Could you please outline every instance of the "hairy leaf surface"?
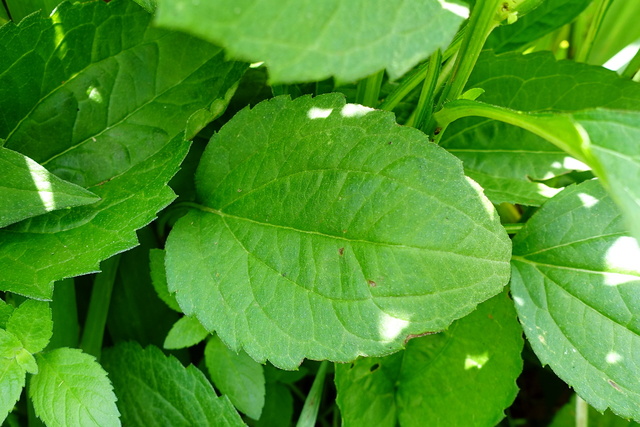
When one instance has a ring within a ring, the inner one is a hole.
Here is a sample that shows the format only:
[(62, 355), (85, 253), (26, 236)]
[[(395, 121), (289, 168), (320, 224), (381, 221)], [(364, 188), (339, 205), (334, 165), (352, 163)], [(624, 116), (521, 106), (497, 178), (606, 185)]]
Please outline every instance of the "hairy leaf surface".
[(336, 376), (337, 400), (345, 426), (373, 425), (380, 426), (423, 426), (428, 419), (430, 425), (443, 427), (465, 425), (471, 420), (478, 426), (495, 426), (504, 416), (504, 410), (513, 402), (518, 390), (515, 381), (522, 369), (521, 353), (523, 342), (512, 301), (504, 293), (478, 306), (476, 311), (452, 324), (448, 330), (435, 335), (411, 339), (404, 351), (382, 358), (361, 358), (350, 364), (336, 364)]
[(36, 353), (41, 351), (46, 347), (50, 340), (53, 332), (52, 314), (48, 303), (40, 301), (27, 300), (14, 310), (7, 322), (7, 331), (15, 335), (22, 343), (25, 349), (31, 353)]
[(0, 175), (2, 179), (0, 186), (0, 228), (18, 221), (58, 209), (88, 204), (96, 202), (99, 198), (83, 188), (60, 179), (26, 156), (11, 150), (0, 147)]
[(77, 349), (65, 348), (60, 348), (50, 352), (38, 354), (37, 359), (39, 373), (31, 378), (28, 391), (37, 416), (45, 422), (47, 426), (96, 426), (103, 427), (120, 425), (119, 413), (115, 403), (116, 397), (105, 371), (93, 357)]
[(180, 219), (168, 237), (166, 260), (169, 288), (186, 314), (195, 314), (208, 330), (217, 332), (222, 340), (234, 350), (243, 348), (257, 361), (271, 360), (278, 367), (295, 368), (303, 358), (349, 361), (360, 355), (384, 355), (402, 348), (407, 335), (441, 330), (502, 289), (508, 276), (506, 266), (511, 246), (494, 210), (475, 183), (464, 177), (459, 161), (426, 138), (420, 131), (395, 125), (392, 114), (346, 103), (341, 95), (333, 94), (315, 98), (303, 97), (292, 101), (282, 96), (241, 111), (213, 137), (202, 158), (196, 177), (199, 200), (204, 206)]
[(135, 230), (150, 222), (175, 196), (165, 185), (176, 171), (188, 148), (181, 136), (187, 126), (193, 130), (219, 109), (221, 100), (226, 99), (245, 69), (244, 65), (224, 61), (221, 49), (190, 37), (149, 27), (150, 15), (130, 0), (115, 0), (108, 3), (100, 1), (60, 5), (50, 18), (32, 14), (18, 25), (8, 24), (0, 29), (0, 138), (6, 138), (5, 147), (28, 156), (59, 177), (90, 190), (102, 199), (93, 205), (48, 213), (0, 230), (0, 271), (7, 272), (0, 279), (0, 288), (36, 298), (51, 298), (52, 281), (97, 270), (99, 261), (136, 245)]
[[(481, 56), (469, 80), (467, 87), (479, 87), (485, 90), (479, 101), (523, 111), (535, 112), (554, 111), (575, 111), (599, 107), (622, 110), (638, 109), (640, 105), (640, 85), (617, 76), (614, 72), (598, 67), (567, 61), (556, 61), (550, 53), (544, 52), (522, 55), (514, 53), (498, 55), (488, 52)], [(551, 178), (575, 169), (587, 169), (587, 166), (577, 161), (559, 148), (528, 131), (503, 123), (484, 118), (468, 117), (451, 124), (443, 137), (442, 146), (463, 160), (466, 172), (483, 186), (488, 197), (495, 203), (507, 202), (538, 206), (558, 191), (534, 181)]]
[(185, 368), (174, 356), (165, 356), (158, 348), (151, 346), (144, 349), (138, 344), (132, 342), (120, 344), (104, 352), (102, 361), (114, 384), (115, 391), (118, 397), (118, 405), (122, 413), (123, 424), (154, 427), (155, 426), (243, 426), (244, 424), (227, 397), (217, 397), (213, 388), (202, 372), (192, 365)]
[(240, 1), (212, 0), (195, 2), (188, 0), (159, 0), (156, 21), (160, 25), (188, 32), (223, 46), (234, 56), (243, 60), (266, 61), (272, 83), (288, 83), (320, 80), (333, 76), (342, 81), (354, 81), (386, 68), (392, 80), (399, 77), (438, 48), (443, 49), (449, 44), (462, 21), (461, 17), (449, 11), (442, 2), (435, 0), (416, 0), (409, 2), (391, 2), (384, 0), (331, 0), (319, 1), (245, 0)]
[(515, 237), (511, 288), (519, 316), (531, 345), (542, 362), (551, 366), (554, 371), (591, 405), (601, 411), (608, 407), (623, 417), (640, 419), (640, 356), (637, 350), (640, 346), (640, 262), (640, 250), (636, 241), (627, 234), (624, 222), (618, 208), (596, 180), (568, 188), (545, 204), (540, 210)]

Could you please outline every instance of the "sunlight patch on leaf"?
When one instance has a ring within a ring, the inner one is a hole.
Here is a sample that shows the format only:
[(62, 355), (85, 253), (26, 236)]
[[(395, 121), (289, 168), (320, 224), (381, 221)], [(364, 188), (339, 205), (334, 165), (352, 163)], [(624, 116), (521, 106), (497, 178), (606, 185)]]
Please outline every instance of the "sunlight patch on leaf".
[(311, 119), (326, 118), (330, 115), (333, 110), (331, 109), (326, 109), (314, 107), (313, 107), (311, 108), (310, 108), (307, 114), (308, 118)]
[(608, 352), (605, 358), (606, 362), (610, 364), (616, 364), (622, 361), (623, 360), (623, 356), (618, 353), (614, 351), (609, 351), (611, 352)]
[(379, 323), (379, 328), (380, 336), (384, 339), (388, 341), (392, 341), (399, 337), (406, 328), (410, 323), (409, 321), (394, 317), (382, 312), (380, 316)]
[(474, 368), (478, 369), (482, 369), (485, 364), (489, 361), (490, 357), (487, 351), (483, 353), (474, 355), (468, 354), (465, 359), (464, 364), (464, 369), (467, 370)]
[(348, 103), (341, 110), (341, 115), (344, 117), (361, 117), (375, 110), (372, 108), (361, 105)]
[(578, 193), (578, 198), (582, 201), (582, 205), (586, 208), (590, 208), (596, 205), (599, 201), (599, 200), (588, 194), (584, 193)]
[(51, 183), (49, 180), (49, 176), (46, 170), (36, 162), (25, 156), (25, 159), (35, 187), (42, 202), (45, 211), (49, 212), (56, 209), (56, 206)]

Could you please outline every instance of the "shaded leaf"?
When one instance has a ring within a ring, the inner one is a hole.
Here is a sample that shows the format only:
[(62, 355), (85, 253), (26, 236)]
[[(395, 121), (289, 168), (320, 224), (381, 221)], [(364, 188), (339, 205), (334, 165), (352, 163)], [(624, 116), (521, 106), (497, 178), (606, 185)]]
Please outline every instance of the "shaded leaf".
[(272, 83), (288, 83), (321, 80), (333, 76), (342, 81), (354, 81), (386, 68), (391, 78), (396, 79), (439, 48), (444, 49), (452, 39), (463, 19), (447, 9), (445, 4), (436, 0), (417, 0), (405, 3), (390, 2), (383, 0), (345, 0), (283, 2), (279, 0), (237, 1), (214, 0), (195, 2), (188, 0), (159, 0), (156, 21), (160, 25), (188, 32), (223, 46), (235, 57), (255, 62), (266, 61)]
[(174, 324), (166, 337), (163, 347), (167, 349), (179, 349), (193, 346), (204, 340), (209, 334), (209, 333), (200, 323), (197, 318), (190, 316), (185, 316), (177, 320)]
[[(640, 427), (640, 424), (633, 421), (623, 419), (615, 415), (610, 411), (605, 411), (604, 413), (600, 413), (591, 407), (588, 407), (588, 425), (591, 427)], [(563, 406), (555, 415), (552, 422), (549, 427), (576, 427), (576, 395), (573, 394), (570, 401)]]
[(265, 403), (260, 418), (255, 425), (258, 427), (288, 427), (292, 424), (293, 408), (293, 399), (290, 389), (279, 383), (266, 383), (266, 390)]
[(30, 378), (29, 394), (37, 416), (45, 422), (47, 426), (120, 426), (119, 413), (115, 403), (116, 398), (106, 373), (94, 357), (84, 353), (77, 349), (60, 348), (50, 352), (38, 354), (37, 358), (39, 373)]
[(423, 426), (426, 420), (433, 426), (450, 426), (465, 425), (472, 419), (475, 426), (495, 426), (504, 416), (504, 411), (513, 401), (518, 391), (515, 381), (522, 369), (520, 354), (523, 344), (520, 327), (517, 321), (512, 301), (504, 293), (478, 306), (477, 310), (466, 317), (455, 322), (448, 330), (432, 336), (420, 337), (411, 340), (404, 351), (382, 358), (361, 358), (350, 364), (336, 364), (336, 385), (338, 393), (337, 402), (340, 408), (344, 425), (409, 426)]
[(165, 257), (165, 251), (161, 249), (152, 249), (149, 251), (150, 265), (150, 273), (153, 286), (159, 298), (169, 307), (175, 311), (182, 312), (175, 298), (175, 294), (170, 294), (168, 290), (165, 267), (164, 263)]
[(215, 385), (222, 393), (226, 395), (237, 409), (255, 420), (259, 419), (265, 402), (265, 380), (263, 367), (252, 359), (243, 351), (236, 353), (231, 350), (216, 336), (211, 336), (205, 348), (205, 362), (210, 375)]
[(96, 202), (99, 198), (83, 188), (60, 179), (29, 158), (11, 150), (0, 147), (0, 175), (3, 179), (0, 189), (0, 228), (18, 221), (54, 210), (75, 206), (84, 205)]
[(36, 353), (42, 351), (48, 344), (53, 332), (53, 324), (51, 311), (48, 303), (40, 301), (31, 300), (27, 300), (14, 310), (11, 316), (7, 322), (7, 331), (15, 335), (22, 343), (25, 349), (30, 353)]
[(638, 320), (640, 280), (640, 250), (636, 241), (627, 234), (622, 217), (617, 207), (596, 180), (569, 187), (545, 204), (515, 237), (511, 288), (519, 316), (529, 341), (542, 363), (549, 364), (556, 374), (567, 383), (592, 406), (601, 411), (609, 407), (620, 416), (640, 419), (640, 352), (640, 324)]
[(6, 328), (6, 323), (8, 319), (9, 319), (15, 308), (10, 304), (8, 304), (3, 300), (0, 297), (0, 328)]
[(144, 349), (138, 344), (132, 342), (120, 344), (103, 352), (103, 363), (113, 382), (123, 420), (126, 425), (151, 427), (156, 426), (243, 426), (244, 424), (227, 397), (217, 397), (215, 391), (202, 372), (191, 365), (186, 368), (174, 357), (164, 355), (158, 348), (151, 346)]

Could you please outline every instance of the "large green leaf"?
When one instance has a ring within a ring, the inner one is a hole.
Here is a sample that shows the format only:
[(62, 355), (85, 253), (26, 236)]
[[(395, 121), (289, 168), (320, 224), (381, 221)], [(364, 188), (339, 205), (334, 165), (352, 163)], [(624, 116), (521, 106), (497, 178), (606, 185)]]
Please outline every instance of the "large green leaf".
[(187, 126), (190, 133), (217, 114), (246, 67), (241, 64), (225, 62), (219, 48), (190, 37), (149, 27), (151, 16), (130, 0), (115, 0), (108, 3), (97, 1), (71, 5), (63, 2), (49, 19), (32, 14), (19, 25), (7, 24), (0, 29), (0, 138), (6, 138), (5, 146), (30, 157), (61, 178), (91, 190), (102, 199), (90, 206), (52, 212), (11, 226), (0, 232), (0, 289), (40, 298), (50, 298), (53, 281), (97, 270), (99, 261), (136, 245), (135, 230), (150, 222), (157, 212), (173, 200), (174, 195), (165, 185), (177, 169), (188, 148), (181, 135)]
[(50, 173), (44, 168), (26, 156), (8, 149), (0, 147), (0, 174), (3, 178), (0, 188), (0, 228), (18, 221), (58, 209), (88, 204), (96, 202), (99, 198), (90, 192), (78, 186), (65, 181)]
[(171, 356), (165, 356), (158, 348), (151, 346), (144, 349), (137, 343), (132, 342), (120, 344), (104, 352), (102, 361), (113, 382), (123, 420), (126, 425), (146, 427), (163, 426), (243, 426), (244, 424), (227, 397), (217, 397), (215, 391), (202, 372), (192, 365), (185, 368), (178, 360)]
[[(533, 112), (554, 111), (575, 111), (599, 107), (623, 110), (640, 109), (640, 84), (621, 78), (611, 71), (598, 67), (566, 61), (556, 61), (550, 53), (544, 52), (523, 55), (512, 53), (495, 56), (492, 52), (485, 52), (480, 58), (466, 87), (482, 87), (486, 92), (478, 99), (484, 102), (518, 110)], [(509, 202), (527, 205), (539, 205), (558, 192), (535, 181), (550, 178), (575, 169), (586, 169), (585, 165), (577, 161), (559, 148), (532, 133), (508, 124), (482, 118), (468, 117), (451, 124), (443, 137), (442, 146), (463, 160), (466, 172), (483, 186), (487, 195), (494, 203)]]
[(84, 353), (77, 349), (65, 348), (60, 348), (50, 352), (36, 355), (40, 373), (31, 377), (28, 390), (36, 413), (48, 426), (95, 426), (103, 427), (120, 425), (119, 413), (115, 403), (116, 398), (106, 373), (94, 357)]
[(518, 390), (515, 381), (522, 369), (520, 354), (523, 346), (522, 331), (517, 321), (512, 301), (503, 293), (480, 305), (472, 314), (455, 322), (448, 330), (433, 336), (422, 337), (411, 340), (404, 351), (382, 358), (361, 358), (350, 364), (337, 364), (335, 381), (338, 393), (337, 400), (345, 426), (373, 425), (380, 426), (466, 426), (471, 419), (474, 426), (495, 426), (504, 416), (504, 410), (513, 402)]
[(341, 95), (333, 94), (313, 98), (306, 96), (293, 101), (281, 96), (240, 112), (213, 137), (204, 153), (196, 177), (198, 196), (203, 206), (177, 221), (165, 245), (168, 284), (186, 315), (194, 314), (208, 330), (215, 331), (233, 351), (242, 348), (257, 361), (271, 360), (276, 366), (293, 369), (305, 358), (349, 361), (360, 355), (380, 356), (403, 348), (406, 336), (445, 329), (452, 321), (469, 313), (477, 304), (500, 292), (507, 279), (510, 244), (491, 204), (484, 197), (480, 188), (463, 175), (460, 162), (417, 130), (396, 125), (392, 114), (347, 103)]
[(384, 0), (330, 0), (320, 1), (244, 0), (240, 1), (218, 0), (159, 0), (156, 21), (160, 25), (185, 31), (222, 45), (234, 56), (244, 60), (263, 61), (268, 65), (272, 83), (286, 83), (321, 80), (333, 76), (343, 81), (354, 81), (386, 68), (392, 80), (399, 77), (438, 48), (444, 49), (452, 39), (463, 19), (447, 9), (448, 3), (432, 0), (416, 0), (409, 2), (391, 2)]
[(592, 406), (601, 411), (609, 407), (622, 417), (640, 419), (640, 325), (637, 314), (640, 309), (640, 250), (635, 239), (629, 237), (618, 209), (598, 181), (589, 181), (582, 184), (569, 187), (545, 204), (527, 223), (514, 239), (511, 289), (518, 313), (526, 334), (534, 350), (542, 362), (550, 365), (553, 370)]

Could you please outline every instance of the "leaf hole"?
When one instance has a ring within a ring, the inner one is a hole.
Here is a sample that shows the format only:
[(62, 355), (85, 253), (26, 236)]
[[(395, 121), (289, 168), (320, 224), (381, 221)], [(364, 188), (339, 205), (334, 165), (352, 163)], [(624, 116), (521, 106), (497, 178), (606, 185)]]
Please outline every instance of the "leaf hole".
[(374, 372), (379, 369), (380, 366), (379, 363), (376, 363), (372, 365), (369, 370), (371, 371), (369, 372)]

